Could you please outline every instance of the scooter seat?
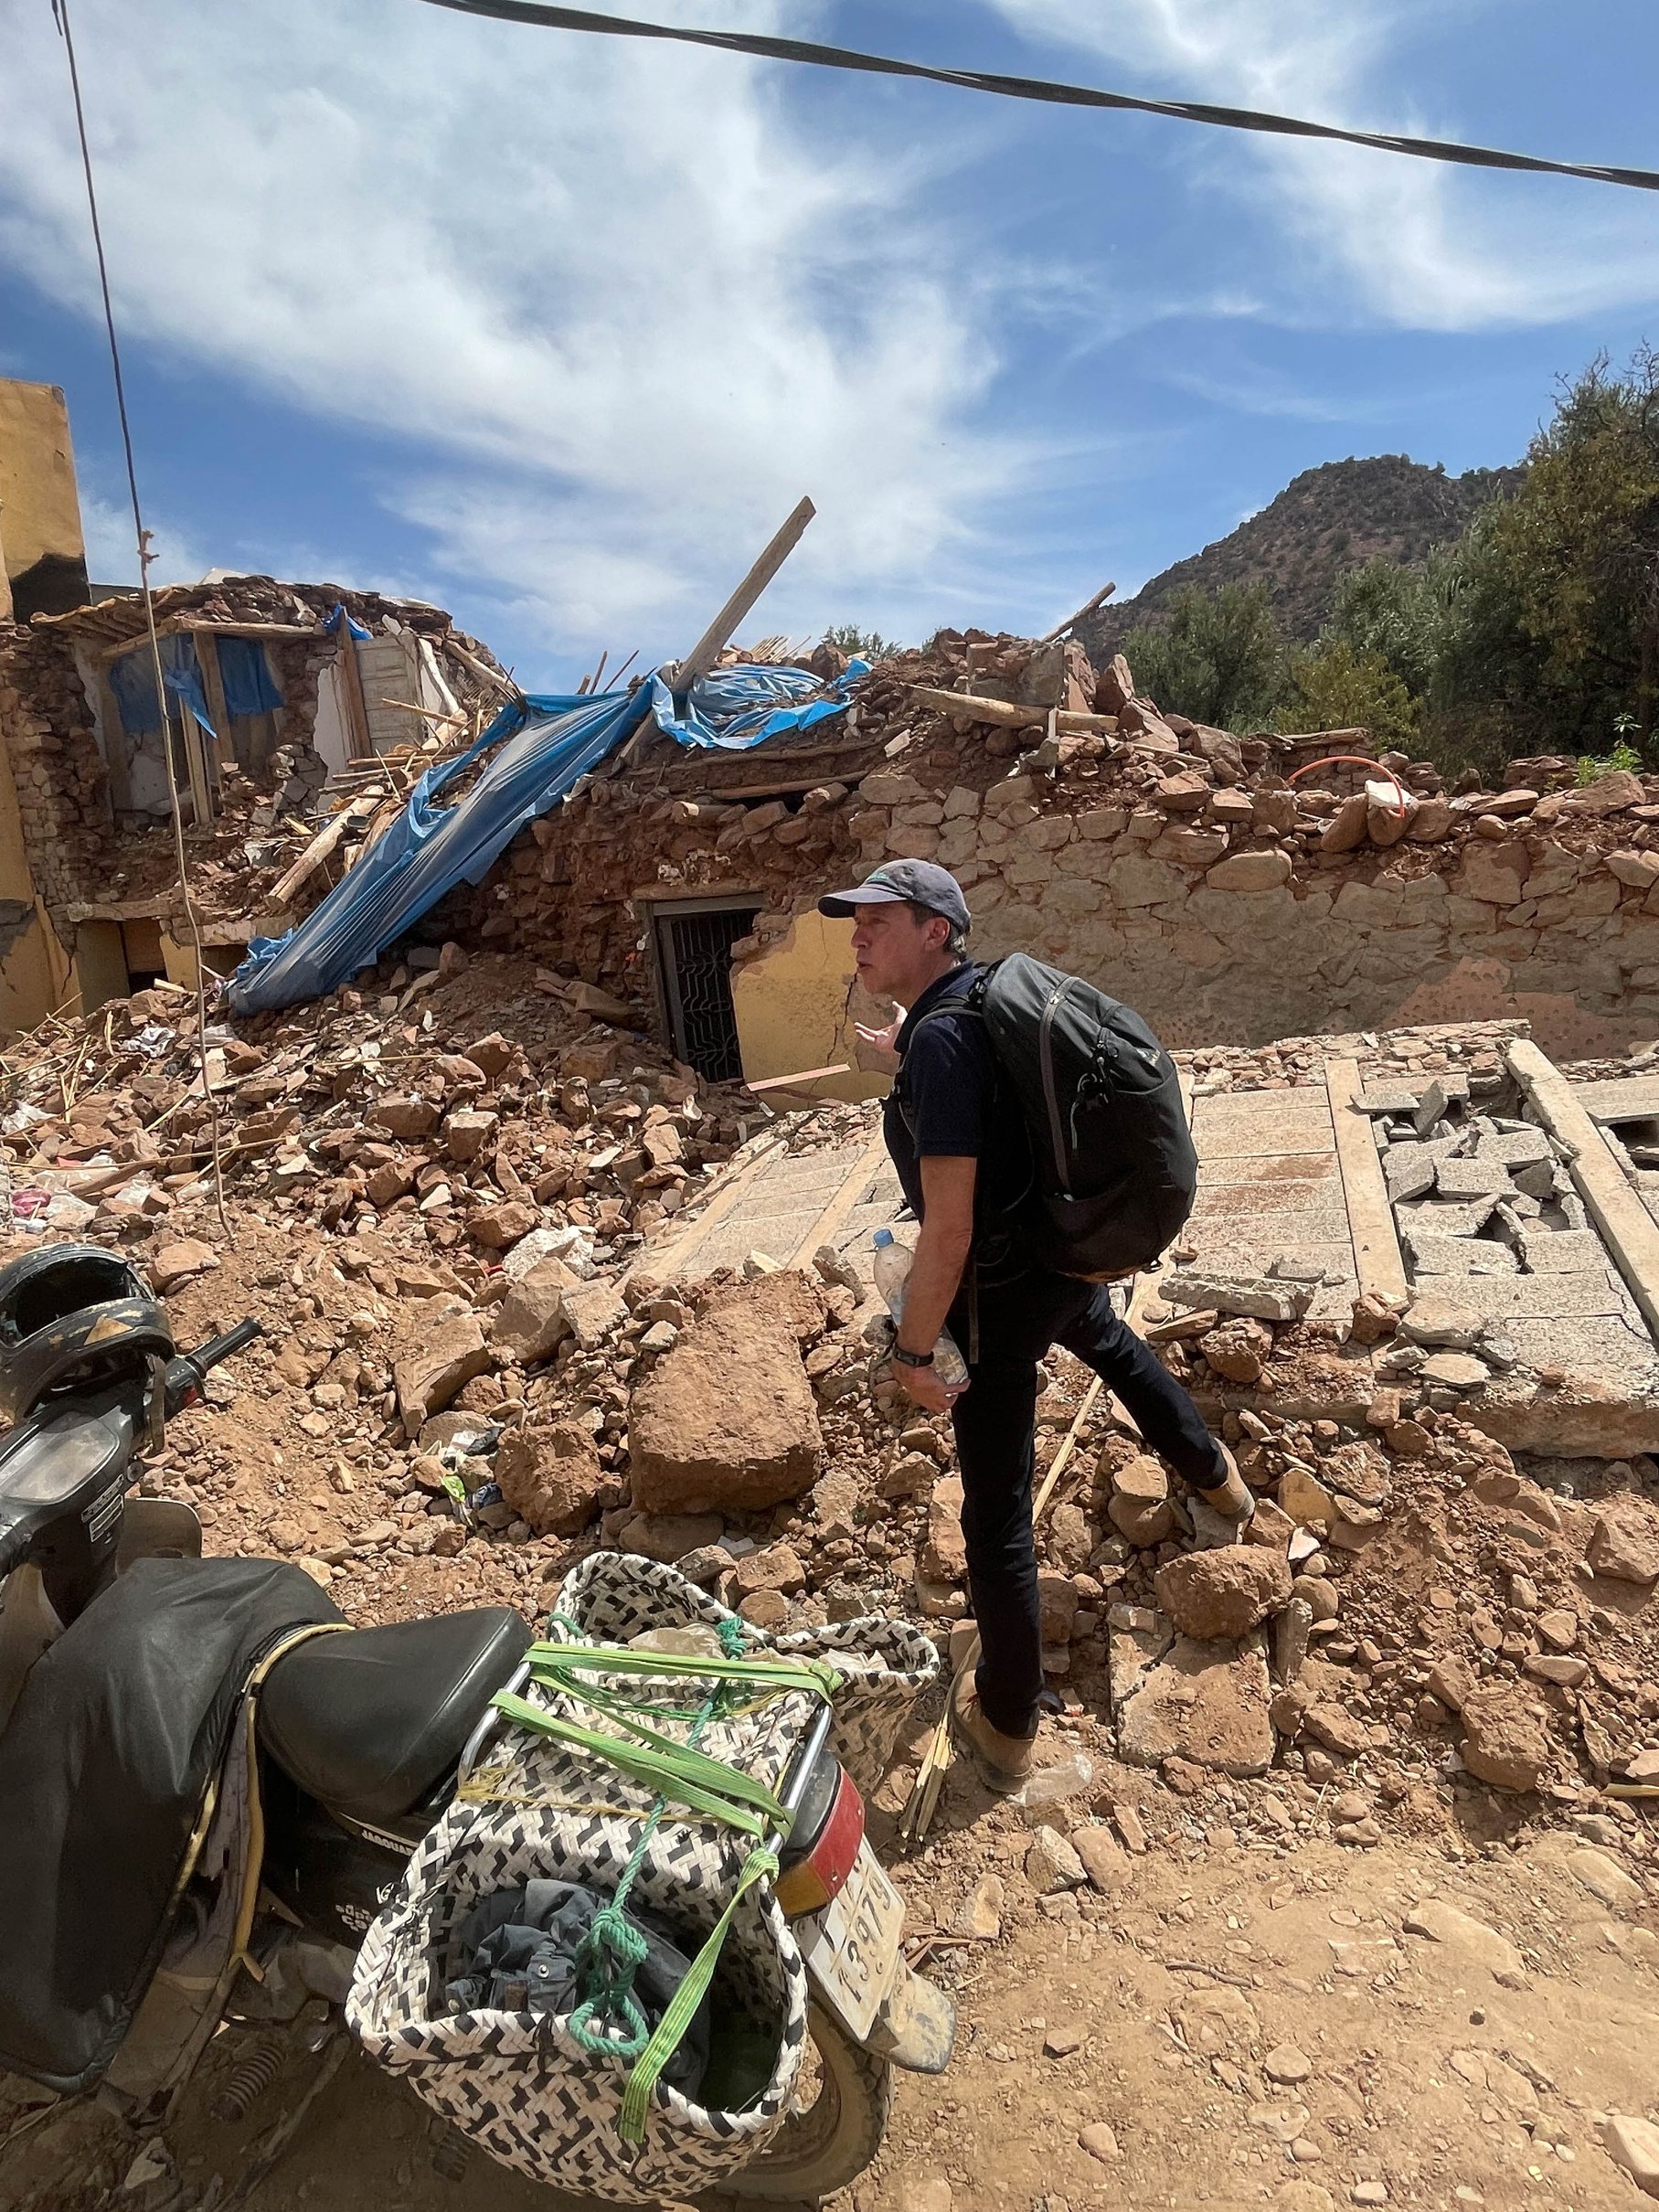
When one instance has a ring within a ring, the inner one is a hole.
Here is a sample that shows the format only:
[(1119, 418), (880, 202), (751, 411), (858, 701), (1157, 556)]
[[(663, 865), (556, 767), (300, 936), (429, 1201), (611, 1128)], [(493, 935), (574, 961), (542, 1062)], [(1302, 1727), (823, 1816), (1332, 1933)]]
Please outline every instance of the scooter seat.
[(275, 1664), (260, 1694), (258, 1736), (264, 1751), (296, 1785), (330, 1810), (366, 1824), (397, 1818), (424, 1800), (453, 1767), (492, 1695), (507, 1682), (532, 1637), (518, 1613), (499, 1606), (315, 1637), (299, 1645)]

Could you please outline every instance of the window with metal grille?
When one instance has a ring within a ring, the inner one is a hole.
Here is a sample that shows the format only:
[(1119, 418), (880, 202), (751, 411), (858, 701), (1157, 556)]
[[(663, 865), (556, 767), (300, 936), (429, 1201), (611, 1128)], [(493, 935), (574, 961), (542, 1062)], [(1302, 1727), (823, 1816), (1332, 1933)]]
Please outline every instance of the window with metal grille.
[(749, 932), (759, 904), (741, 907), (659, 912), (656, 918), (657, 949), (671, 1032), (676, 1055), (708, 1080), (737, 1080), (741, 1076), (741, 1059), (730, 983), (730, 947)]

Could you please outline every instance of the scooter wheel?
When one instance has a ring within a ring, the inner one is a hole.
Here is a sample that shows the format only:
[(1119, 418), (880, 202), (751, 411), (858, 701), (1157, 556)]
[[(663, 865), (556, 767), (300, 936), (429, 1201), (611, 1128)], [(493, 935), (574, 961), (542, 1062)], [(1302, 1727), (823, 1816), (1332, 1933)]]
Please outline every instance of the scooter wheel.
[(762, 2157), (721, 2185), (723, 2191), (742, 2199), (809, 2199), (828, 2196), (852, 2184), (875, 2158), (888, 2126), (891, 2098), (890, 2063), (854, 2044), (828, 2013), (815, 2005), (809, 2010), (809, 2031), (814, 2052), (807, 2060), (816, 2076), (805, 2088), (810, 2102), (791, 2116)]

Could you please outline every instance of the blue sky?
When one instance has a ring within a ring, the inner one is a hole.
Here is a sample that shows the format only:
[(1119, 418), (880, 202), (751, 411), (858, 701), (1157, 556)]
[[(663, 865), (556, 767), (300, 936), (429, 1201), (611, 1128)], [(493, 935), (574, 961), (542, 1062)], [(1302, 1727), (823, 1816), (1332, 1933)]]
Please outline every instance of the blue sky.
[[(1033, 109), (952, 91), (470, 20), (408, 0), (74, 0), (147, 512), (170, 580), (224, 566), (382, 587), (443, 602), (534, 686), (566, 683), (598, 655), (682, 651), (803, 491), (821, 513), (754, 623), (801, 636), (847, 619), (914, 641), (942, 622), (1042, 630), (1112, 577), (1122, 590), (1229, 529), (1308, 465), (1399, 450), (1456, 471), (1516, 458), (1561, 372), (1659, 335), (1659, 195), (1491, 175), (1135, 118)], [(611, 11), (824, 37), (915, 57), (1511, 145), (1569, 158), (1652, 165), (1659, 11), (1643, 0), (631, 0)], [(0, 0), (0, 372), (62, 383), (69, 393), (95, 572), (130, 578), (130, 539), (62, 59), (48, 0)]]

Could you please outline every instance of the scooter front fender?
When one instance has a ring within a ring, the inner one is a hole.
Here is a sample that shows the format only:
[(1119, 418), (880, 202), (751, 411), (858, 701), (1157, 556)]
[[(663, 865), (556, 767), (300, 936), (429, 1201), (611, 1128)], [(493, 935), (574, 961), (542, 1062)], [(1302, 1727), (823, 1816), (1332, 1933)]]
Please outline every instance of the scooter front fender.
[(128, 1496), (126, 1503), (117, 1557), (118, 1573), (138, 1558), (158, 1557), (200, 1558), (203, 1553), (203, 1531), (196, 1508), (180, 1500)]

